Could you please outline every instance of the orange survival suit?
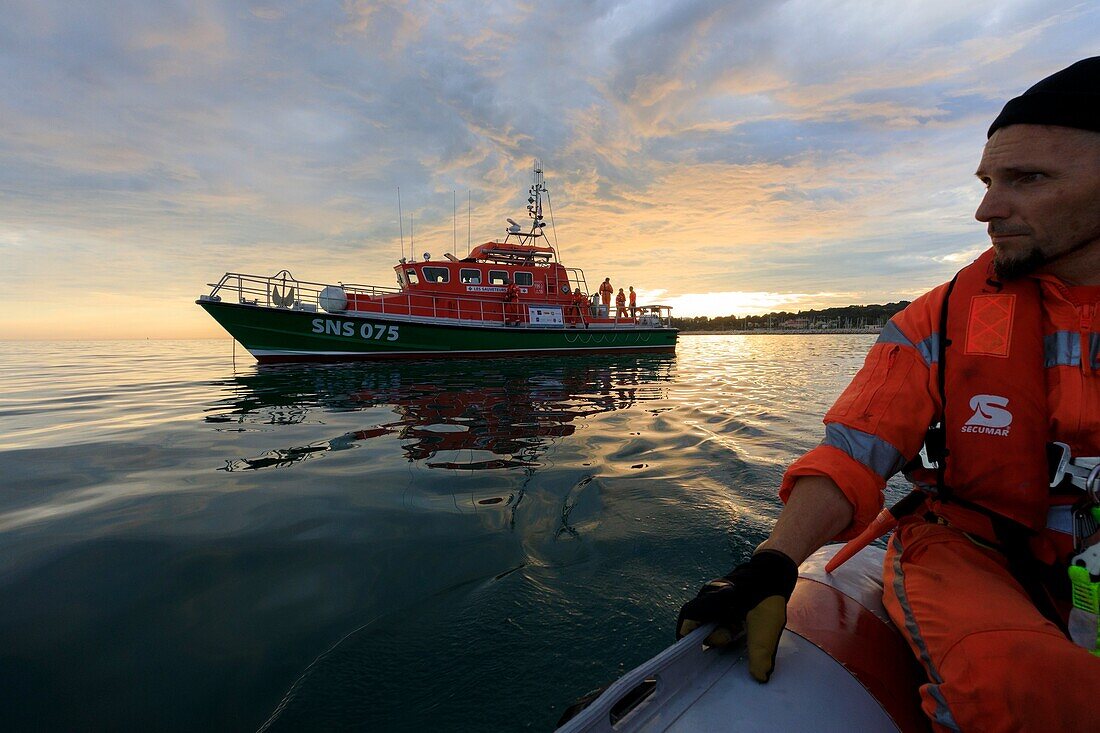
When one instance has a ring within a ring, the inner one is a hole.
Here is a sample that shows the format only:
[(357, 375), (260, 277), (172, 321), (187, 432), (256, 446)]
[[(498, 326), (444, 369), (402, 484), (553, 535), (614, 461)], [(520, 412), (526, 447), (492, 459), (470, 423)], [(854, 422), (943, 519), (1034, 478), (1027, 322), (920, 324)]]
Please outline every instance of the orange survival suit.
[(610, 282), (606, 280), (599, 286), (599, 291), (603, 306), (609, 306), (614, 289)]
[(585, 314), (590, 304), (587, 296), (586, 296), (578, 290), (572, 295), (572, 304), (576, 310), (576, 322), (587, 325)]
[[(990, 731), (1095, 729), (1100, 723), (1100, 661), (1069, 641), (1054, 623), (1044, 618), (1009, 566), (994, 520), (1034, 531), (1044, 527), (1049, 499), (1045, 446), (1051, 439), (1067, 443), (1075, 456), (1100, 456), (1100, 287), (1069, 288), (1055, 278), (1039, 275), (1004, 284), (992, 278), (990, 250), (950, 282), (920, 297), (887, 324), (860, 371), (825, 417), (826, 439), (788, 469), (779, 493), (785, 501), (798, 475), (826, 475), (837, 484), (854, 507), (854, 522), (839, 539), (851, 538), (868, 524), (882, 506), (884, 482), (918, 453), (929, 426), (942, 417), (948, 452), (945, 474), (937, 481), (924, 470), (911, 477), (930, 493), (925, 508), (903, 519), (891, 540), (884, 569), (885, 606), (929, 676), (921, 691), (923, 708), (937, 730)], [(948, 364), (941, 378), (941, 353)], [(947, 318), (942, 310), (950, 292)]]
[(503, 297), (506, 323), (519, 323), (519, 290), (515, 284), (510, 282), (507, 286)]

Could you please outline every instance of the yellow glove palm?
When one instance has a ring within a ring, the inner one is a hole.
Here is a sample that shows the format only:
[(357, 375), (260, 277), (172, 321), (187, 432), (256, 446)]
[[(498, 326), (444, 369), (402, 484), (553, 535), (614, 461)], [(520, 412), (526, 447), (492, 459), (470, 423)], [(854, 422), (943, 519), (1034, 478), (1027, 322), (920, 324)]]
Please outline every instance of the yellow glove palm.
[(697, 596), (682, 607), (677, 625), (678, 638), (708, 622), (717, 622), (718, 628), (708, 636), (707, 643), (716, 646), (726, 646), (739, 636), (741, 629), (745, 631), (750, 673), (759, 682), (767, 682), (773, 671), (779, 640), (786, 622), (786, 606), (797, 579), (797, 566), (788, 556), (775, 550), (763, 550), (753, 555), (749, 562), (738, 566), (726, 576), (711, 581), (702, 588)]

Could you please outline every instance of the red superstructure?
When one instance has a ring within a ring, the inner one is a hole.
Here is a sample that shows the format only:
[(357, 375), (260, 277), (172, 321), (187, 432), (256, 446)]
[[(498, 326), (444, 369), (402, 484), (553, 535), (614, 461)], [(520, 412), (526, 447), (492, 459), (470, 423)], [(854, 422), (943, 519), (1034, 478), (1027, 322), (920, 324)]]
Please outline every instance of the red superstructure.
[(529, 231), (522, 231), (520, 225), (510, 218), (505, 241), (489, 241), (475, 247), (462, 260), (448, 252), (442, 260), (433, 260), (429, 252), (421, 262), (402, 260), (395, 267), (399, 289), (345, 285), (331, 293), (336, 309), (358, 314), (382, 314), (420, 319), (491, 323), (509, 326), (558, 326), (575, 327), (649, 324), (668, 312), (665, 306), (653, 306), (633, 310), (640, 318), (627, 315), (630, 311), (601, 308), (589, 291), (582, 271), (564, 267), (558, 260), (556, 250), (545, 241), (542, 196), (546, 191), (540, 165), (536, 160), (534, 182), (530, 189), (527, 211), (532, 221)]
[[(394, 267), (401, 290), (395, 293), (367, 293), (348, 288), (346, 310), (366, 313), (381, 312), (419, 317), (502, 322), (517, 325), (532, 322), (531, 308), (559, 309), (564, 323), (617, 322), (592, 310), (586, 294), (581, 308), (574, 296), (574, 290), (587, 291), (582, 271), (566, 267), (557, 261), (553, 247), (510, 242), (487, 242), (474, 248), (468, 257), (401, 263)], [(618, 323), (633, 323), (634, 319), (621, 318)]]

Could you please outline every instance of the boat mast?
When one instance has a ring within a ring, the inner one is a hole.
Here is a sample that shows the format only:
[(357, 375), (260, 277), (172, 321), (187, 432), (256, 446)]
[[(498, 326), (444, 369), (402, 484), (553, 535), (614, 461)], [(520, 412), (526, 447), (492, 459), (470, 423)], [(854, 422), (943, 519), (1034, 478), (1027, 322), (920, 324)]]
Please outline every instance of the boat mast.
[(536, 158), (533, 163), (533, 183), (529, 190), (529, 196), (527, 209), (532, 222), (530, 237), (538, 237), (543, 235), (542, 230), (545, 226), (544, 218), (542, 212), (542, 193), (547, 192), (544, 182), (544, 176), (541, 161)]
[[(521, 244), (533, 244), (536, 238), (545, 236), (544, 232), (545, 222), (543, 214), (542, 194), (549, 195), (545, 182), (541, 160), (533, 159), (533, 182), (529, 189), (529, 195), (527, 205), (528, 214), (532, 221), (530, 231), (524, 234), (517, 223), (509, 218), (509, 223), (513, 225), (508, 231), (509, 237), (513, 234), (517, 235)], [(553, 260), (557, 259), (556, 252), (553, 252)]]

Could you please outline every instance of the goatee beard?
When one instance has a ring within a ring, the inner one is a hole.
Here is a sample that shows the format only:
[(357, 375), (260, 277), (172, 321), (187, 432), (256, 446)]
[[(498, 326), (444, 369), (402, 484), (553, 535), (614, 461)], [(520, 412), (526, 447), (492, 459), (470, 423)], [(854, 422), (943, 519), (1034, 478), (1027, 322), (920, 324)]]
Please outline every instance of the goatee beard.
[(994, 271), (998, 279), (1005, 281), (1014, 280), (1034, 272), (1047, 262), (1047, 258), (1039, 248), (1033, 248), (1023, 256), (1010, 259), (997, 252), (994, 257), (993, 262)]

